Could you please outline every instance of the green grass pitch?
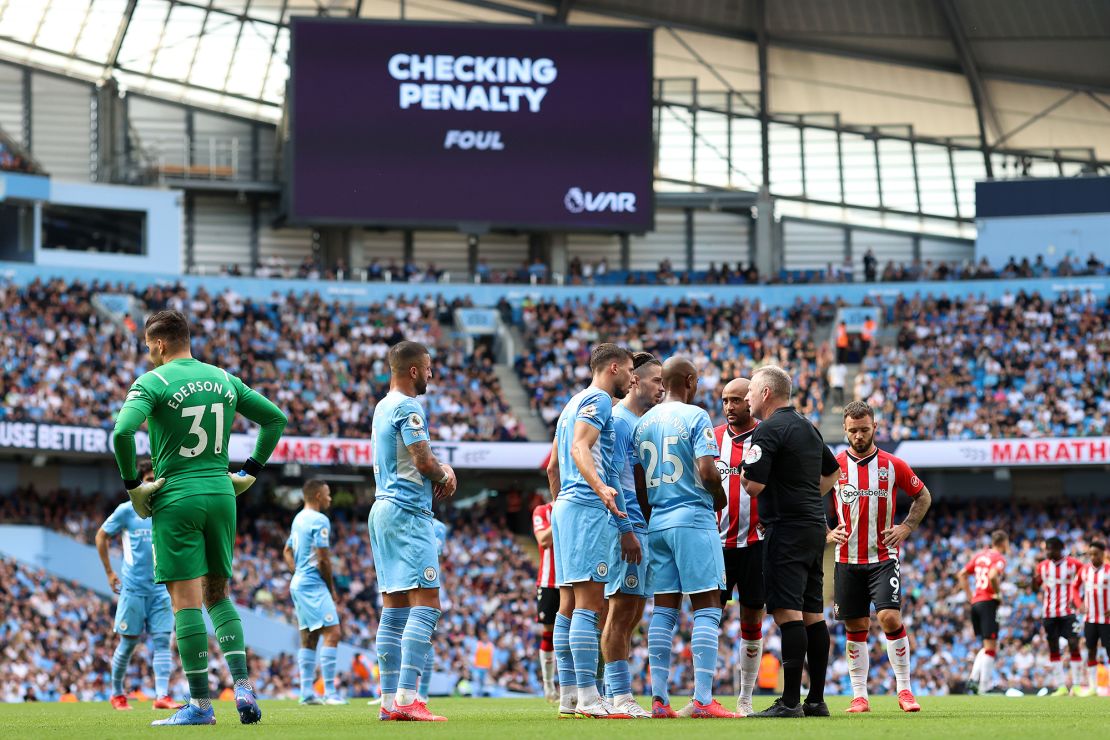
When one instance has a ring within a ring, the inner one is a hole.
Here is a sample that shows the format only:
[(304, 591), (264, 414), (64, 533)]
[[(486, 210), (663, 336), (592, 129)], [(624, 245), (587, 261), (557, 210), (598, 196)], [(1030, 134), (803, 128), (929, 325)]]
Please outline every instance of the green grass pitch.
[[(216, 707), (218, 723), (215, 727), (151, 728), (148, 722), (169, 713), (151, 711), (149, 703), (135, 703), (133, 712), (115, 712), (106, 703), (0, 705), (0, 737), (24, 738), (67, 737), (77, 740), (183, 734), (193, 737), (339, 738), (464, 738), (476, 740), (515, 740), (519, 738), (565, 738), (569, 740), (612, 740), (622, 738), (690, 738), (692, 733), (732, 733), (745, 738), (856, 740), (878, 737), (931, 740), (948, 737), (999, 738), (1037, 738), (1106, 737), (1110, 698), (921, 697), (922, 713), (908, 716), (899, 711), (893, 696), (872, 697), (872, 714), (855, 716), (842, 714), (848, 700), (839, 696), (829, 700), (834, 716), (828, 719), (780, 720), (645, 720), (633, 721), (555, 720), (555, 710), (541, 700), (432, 699), (431, 707), (451, 720), (445, 724), (378, 723), (377, 708), (360, 699), (345, 707), (301, 707), (290, 701), (264, 701), (261, 725), (240, 726), (233, 704), (219, 701)], [(768, 697), (755, 697), (757, 710), (770, 704)], [(734, 704), (734, 698), (721, 697), (726, 707)]]

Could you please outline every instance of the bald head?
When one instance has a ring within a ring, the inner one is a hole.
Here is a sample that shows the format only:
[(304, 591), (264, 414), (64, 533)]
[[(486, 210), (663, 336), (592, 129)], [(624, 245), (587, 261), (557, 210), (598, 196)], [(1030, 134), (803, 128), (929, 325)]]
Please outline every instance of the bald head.
[(721, 394), (722, 410), (727, 423), (734, 434), (739, 434), (750, 430), (754, 425), (751, 415), (749, 405), (746, 397), (750, 386), (750, 381), (745, 378), (737, 378), (728, 382), (724, 387)]
[(676, 356), (664, 361), (662, 374), (663, 384), (670, 399), (686, 403), (691, 403), (697, 390), (698, 380), (698, 372), (696, 367), (688, 358)]

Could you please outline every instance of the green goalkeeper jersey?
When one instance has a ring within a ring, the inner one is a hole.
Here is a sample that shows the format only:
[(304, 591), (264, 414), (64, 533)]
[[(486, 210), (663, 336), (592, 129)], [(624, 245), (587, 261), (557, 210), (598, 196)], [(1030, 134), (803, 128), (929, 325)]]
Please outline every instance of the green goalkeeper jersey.
[(155, 508), (175, 499), (201, 494), (233, 494), (229, 471), (228, 445), (236, 412), (262, 426), (252, 456), (258, 463), (265, 463), (277, 445), (287, 420), (283, 412), (265, 397), (255, 392), (238, 378), (215, 366), (189, 358), (170, 361), (143, 374), (133, 384), (117, 417), (113, 436), (114, 452), (124, 481), (137, 479), (134, 435), (145, 419), (148, 423), (152, 462), (156, 478), (166, 478), (166, 483), (153, 499)]

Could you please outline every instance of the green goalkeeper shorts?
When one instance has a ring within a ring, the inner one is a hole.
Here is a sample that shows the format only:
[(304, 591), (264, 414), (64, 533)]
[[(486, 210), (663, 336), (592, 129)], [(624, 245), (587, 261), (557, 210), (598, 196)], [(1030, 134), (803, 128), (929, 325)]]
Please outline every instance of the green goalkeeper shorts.
[(152, 533), (155, 581), (159, 583), (188, 580), (207, 575), (231, 576), (236, 525), (236, 498), (232, 493), (188, 495), (157, 506), (152, 518)]

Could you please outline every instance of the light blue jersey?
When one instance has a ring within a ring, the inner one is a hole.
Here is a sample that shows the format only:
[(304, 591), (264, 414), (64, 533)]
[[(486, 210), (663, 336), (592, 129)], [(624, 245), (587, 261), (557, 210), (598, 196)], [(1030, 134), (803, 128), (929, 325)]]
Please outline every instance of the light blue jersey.
[(416, 467), (408, 450), (408, 445), (429, 440), (426, 417), (423, 408), (415, 399), (397, 391), (391, 391), (379, 402), (374, 410), (372, 425), (372, 439), (374, 474), (377, 486), (376, 499), (380, 501), (390, 501), (409, 512), (431, 517), (432, 499), (432, 482), (423, 476)]
[(583, 477), (573, 459), (571, 452), (574, 436), (574, 428), (577, 422), (584, 422), (598, 429), (600, 434), (590, 451), (600, 479), (619, 490), (618, 469), (614, 457), (614, 447), (616, 434), (613, 424), (611, 396), (605, 391), (591, 386), (578, 393), (569, 400), (559, 418), (556, 431), (557, 447), (561, 484), (558, 500), (604, 509), (605, 505)]
[(622, 404), (615, 404), (612, 413), (614, 428), (616, 433), (614, 449), (619, 469), (620, 490), (624, 493), (622, 509), (627, 513), (629, 520), (635, 528), (646, 528), (646, 521), (640, 507), (635, 488), (634, 471), (636, 460), (633, 445), (633, 433), (640, 418)]
[(717, 526), (712, 496), (702, 484), (695, 462), (702, 456), (719, 456), (719, 451), (709, 416), (703, 408), (678, 402), (664, 402), (646, 413), (637, 424), (634, 435), (636, 461), (644, 468), (648, 500), (652, 508), (649, 533), (676, 527), (712, 529)]
[(438, 546), (437, 553), (441, 557), (446, 546), (447, 532), (447, 525), (441, 521), (433, 518), (432, 524), (434, 535)]
[(291, 586), (325, 585), (318, 569), (318, 548), (329, 548), (330, 520), (324, 513), (315, 510), (303, 509), (295, 517), (292, 523), (290, 535), (286, 543), (294, 553), (295, 570)]
[(152, 542), (152, 519), (140, 519), (130, 502), (128, 501), (119, 505), (100, 527), (111, 536), (121, 534), (123, 557), (123, 563), (120, 574), (122, 590), (132, 594), (139, 595), (165, 591), (164, 587), (155, 583)]

